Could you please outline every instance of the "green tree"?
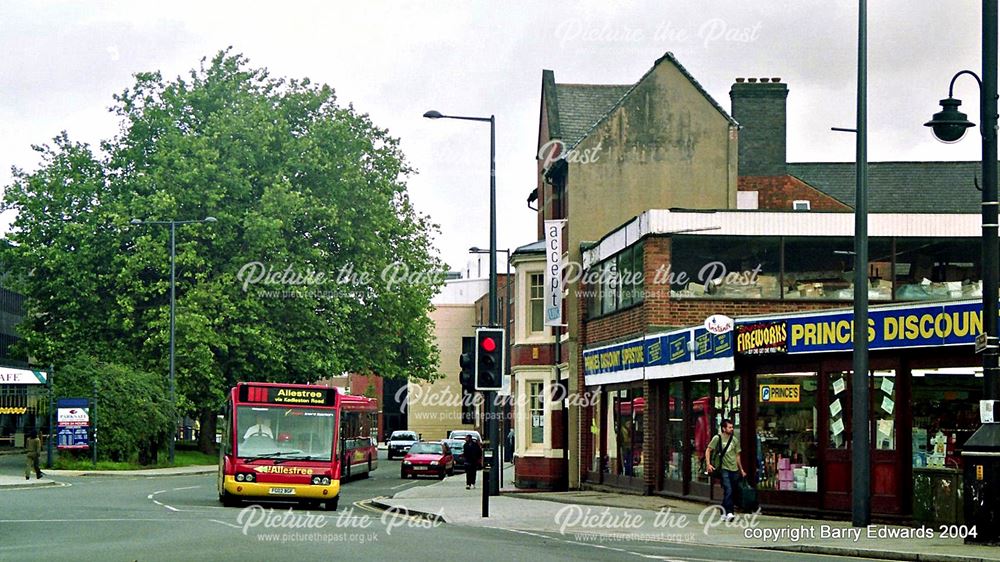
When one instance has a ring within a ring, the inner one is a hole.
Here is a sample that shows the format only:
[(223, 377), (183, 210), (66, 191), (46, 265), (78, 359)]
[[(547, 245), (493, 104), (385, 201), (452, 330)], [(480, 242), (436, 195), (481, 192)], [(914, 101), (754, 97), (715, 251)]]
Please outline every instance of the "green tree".
[[(172, 425), (172, 410), (162, 376), (117, 364), (102, 363), (90, 357), (78, 355), (63, 366), (53, 380), (53, 392), (60, 397), (90, 397), (97, 396), (96, 428), (98, 437), (98, 453), (101, 459), (146, 464), (156, 464), (158, 450), (170, 437)], [(96, 415), (91, 411), (92, 423)]]
[(183, 77), (166, 82), (158, 72), (136, 74), (135, 84), (116, 96), (112, 110), (121, 118), (120, 134), (101, 143), (99, 153), (61, 133), (51, 145), (36, 146), (42, 165), (32, 173), (17, 169), (4, 197), (5, 208), (18, 211), (4, 256), (4, 267), (19, 274), (14, 287), (26, 296), (26, 318), (21, 328), (25, 351), (42, 363), (60, 365), (81, 354), (151, 372), (167, 373), (169, 332), (169, 227), (130, 225), (132, 217), (151, 220), (218, 218), (216, 223), (177, 226), (176, 371), (180, 412), (201, 417), (203, 450), (214, 445), (215, 414), (227, 388), (239, 380), (306, 382), (348, 371), (390, 377), (433, 378), (437, 359), (428, 312), (441, 277), (427, 274), (444, 270), (431, 245), (436, 226), (411, 206), (405, 183), (411, 172), (394, 138), (352, 107), (338, 106), (333, 89), (304, 80), (272, 78), (266, 69), (251, 67), (244, 57), (224, 50)]

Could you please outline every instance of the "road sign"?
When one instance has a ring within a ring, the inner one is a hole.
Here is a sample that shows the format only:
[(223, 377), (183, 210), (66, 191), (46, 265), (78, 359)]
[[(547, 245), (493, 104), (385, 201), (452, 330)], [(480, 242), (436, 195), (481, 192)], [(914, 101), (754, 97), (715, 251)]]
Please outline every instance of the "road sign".
[(975, 353), (980, 353), (984, 351), (987, 347), (987, 336), (985, 333), (981, 333), (976, 336), (975, 341)]
[(83, 398), (69, 398), (57, 400), (57, 448), (62, 449), (89, 449), (90, 403), (89, 399)]

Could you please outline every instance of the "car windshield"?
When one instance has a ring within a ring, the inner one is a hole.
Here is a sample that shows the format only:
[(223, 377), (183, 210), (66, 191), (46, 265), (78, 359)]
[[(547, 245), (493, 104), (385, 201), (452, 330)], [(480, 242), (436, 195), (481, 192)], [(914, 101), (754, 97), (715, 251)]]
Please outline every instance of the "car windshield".
[(236, 410), (236, 438), (235, 455), (245, 458), (266, 458), (330, 460), (332, 455), (333, 441), (333, 430), (336, 419), (336, 411), (307, 408), (282, 408), (240, 406)]
[(417, 443), (412, 446), (409, 451), (410, 454), (442, 454), (443, 448), (441, 444), (435, 443)]
[(403, 432), (396, 432), (391, 435), (390, 440), (417, 440), (418, 438), (415, 433)]
[(464, 448), (464, 441), (456, 440), (452, 441), (448, 441), (447, 443), (450, 449), (453, 454), (461, 454)]
[(464, 441), (464, 438), (468, 435), (473, 437), (471, 438), (478, 440), (479, 438), (478, 433), (467, 431), (454, 431), (451, 436), (456, 439), (460, 439)]

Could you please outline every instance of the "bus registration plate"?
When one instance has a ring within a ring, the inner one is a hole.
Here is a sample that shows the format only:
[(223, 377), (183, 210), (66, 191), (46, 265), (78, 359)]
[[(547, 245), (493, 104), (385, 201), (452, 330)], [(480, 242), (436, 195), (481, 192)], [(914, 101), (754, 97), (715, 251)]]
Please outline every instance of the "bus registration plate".
[(272, 487), (269, 491), (270, 494), (275, 495), (294, 495), (295, 493), (294, 488), (286, 488)]

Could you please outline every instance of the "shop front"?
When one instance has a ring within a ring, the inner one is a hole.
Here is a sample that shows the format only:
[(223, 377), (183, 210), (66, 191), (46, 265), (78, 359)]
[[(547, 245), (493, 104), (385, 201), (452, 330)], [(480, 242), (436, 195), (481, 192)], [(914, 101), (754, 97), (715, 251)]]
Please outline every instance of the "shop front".
[[(956, 523), (960, 517), (961, 445), (979, 426), (978, 401), (982, 395), (982, 376), (973, 347), (975, 336), (981, 332), (980, 306), (975, 301), (927, 305), (872, 308), (869, 326), (870, 368), (868, 383), (871, 456), (872, 512), (880, 516)], [(802, 509), (849, 513), (851, 506), (852, 462), (852, 419), (851, 312), (835, 311), (738, 320), (735, 333), (737, 370), (746, 385), (754, 389), (753, 407), (744, 412), (744, 423), (755, 430), (743, 436), (743, 450), (757, 452), (753, 470), (762, 504), (791, 510)]]
[[(584, 350), (586, 388), (597, 395), (591, 406), (592, 423), (590, 433), (593, 455), (584, 482), (648, 493), (665, 488), (677, 494), (691, 494), (710, 499), (712, 492), (705, 470), (704, 451), (714, 429), (724, 416), (738, 412), (740, 400), (738, 381), (733, 382), (733, 349), (731, 333), (714, 334), (701, 327), (654, 334), (626, 342)], [(717, 377), (717, 373), (729, 373), (725, 379)]]
[[(738, 318), (730, 333), (713, 334), (700, 327), (650, 335), (627, 342), (584, 350), (585, 378), (589, 390), (597, 391), (590, 434), (593, 456), (583, 481), (637, 491), (718, 502), (722, 490), (705, 475), (705, 448), (725, 418), (733, 420), (743, 452), (742, 461), (766, 510), (847, 513), (851, 512), (853, 395), (851, 353), (852, 312), (843, 310)], [(982, 370), (973, 342), (982, 329), (979, 302), (951, 302), (873, 307), (869, 313), (870, 367), (868, 381), (871, 459), (872, 513), (880, 517), (935, 522), (961, 522), (962, 445), (979, 426), (978, 404), (983, 394)]]

